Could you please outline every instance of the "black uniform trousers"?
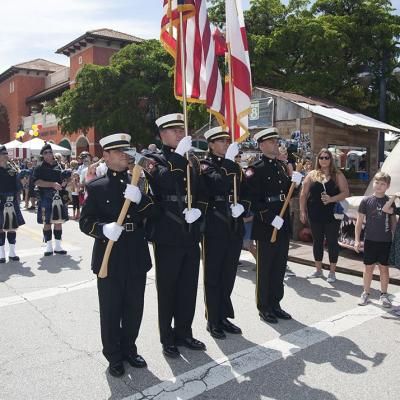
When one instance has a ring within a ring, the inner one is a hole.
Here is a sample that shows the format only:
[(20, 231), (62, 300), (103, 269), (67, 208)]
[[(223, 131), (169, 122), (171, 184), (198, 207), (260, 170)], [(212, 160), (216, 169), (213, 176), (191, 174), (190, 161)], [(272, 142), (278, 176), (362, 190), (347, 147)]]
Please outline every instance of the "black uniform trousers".
[(288, 256), (289, 244), (289, 232), (278, 232), (276, 243), (270, 243), (270, 240), (257, 240), (257, 264), (256, 287), (256, 301), (258, 310), (264, 312), (270, 312), (275, 308), (280, 307), (279, 303), (282, 299), (284, 294), (284, 287), (283, 283), (284, 279)]
[[(156, 278), (158, 298), (158, 317), (161, 343), (165, 345), (174, 345), (175, 339), (192, 338), (192, 332), (191, 326), (193, 321), (195, 311), (199, 270), (200, 255), (200, 251), (198, 243), (191, 245), (184, 245), (180, 246), (159, 244), (154, 244), (154, 249), (156, 269)], [(174, 328), (172, 328), (172, 319), (174, 319)]]
[(118, 276), (103, 278), (98, 278), (97, 282), (100, 311), (101, 337), (103, 346), (103, 354), (110, 363), (114, 363), (122, 360), (124, 355), (130, 354), (137, 355), (137, 349), (135, 343), (138, 335), (143, 313), (145, 288), (146, 282), (146, 272), (144, 272), (122, 278)]
[(234, 311), (231, 299), (231, 295), (234, 285), (236, 277), (237, 267), (240, 256), (243, 239), (233, 235), (222, 238), (206, 235), (203, 241), (204, 284), (206, 312), (206, 318), (210, 324), (218, 325), (223, 318), (234, 318)]

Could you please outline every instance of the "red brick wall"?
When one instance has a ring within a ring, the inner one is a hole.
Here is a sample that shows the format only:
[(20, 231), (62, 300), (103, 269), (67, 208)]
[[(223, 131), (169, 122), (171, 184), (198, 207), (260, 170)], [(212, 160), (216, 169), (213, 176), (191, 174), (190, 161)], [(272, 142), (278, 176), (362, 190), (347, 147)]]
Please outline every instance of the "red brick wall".
[[(70, 77), (71, 81), (74, 81), (78, 72), (85, 64), (108, 65), (110, 57), (117, 51), (110, 48), (105, 48), (92, 46), (76, 54), (72, 54), (70, 57)], [(82, 57), (82, 64), (79, 64), (79, 57)]]
[[(9, 136), (10, 134), (9, 140), (14, 140), (14, 135), (22, 121), (21, 117), (30, 115), (29, 110), (26, 104), (26, 98), (44, 89), (45, 81), (45, 76), (21, 75), (16, 74), (10, 78), (0, 83), (0, 103), (4, 105), (7, 109), (10, 129)], [(14, 92), (10, 94), (10, 82), (14, 80)]]

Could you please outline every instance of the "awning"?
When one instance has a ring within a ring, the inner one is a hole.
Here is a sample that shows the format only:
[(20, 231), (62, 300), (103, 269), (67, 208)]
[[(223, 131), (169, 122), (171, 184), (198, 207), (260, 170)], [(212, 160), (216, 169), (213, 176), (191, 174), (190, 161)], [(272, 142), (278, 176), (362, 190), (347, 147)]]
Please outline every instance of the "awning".
[(331, 107), (327, 107), (319, 105), (313, 105), (302, 102), (293, 102), (303, 108), (313, 113), (321, 116), (341, 123), (348, 126), (355, 127), (374, 129), (382, 131), (390, 131), (400, 133), (400, 129), (367, 116), (359, 113), (351, 113), (337, 108)]

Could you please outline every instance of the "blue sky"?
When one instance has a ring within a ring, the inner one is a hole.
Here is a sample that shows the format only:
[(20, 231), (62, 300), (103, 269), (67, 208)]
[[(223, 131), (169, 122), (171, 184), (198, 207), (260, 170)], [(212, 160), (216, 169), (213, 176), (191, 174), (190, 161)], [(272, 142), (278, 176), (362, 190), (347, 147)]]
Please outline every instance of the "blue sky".
[[(68, 61), (67, 57), (54, 54), (55, 50), (61, 47), (89, 30), (101, 28), (110, 28), (144, 38), (158, 38), (162, 6), (162, 0), (31, 0), (11, 0), (2, 2), (1, 7), (2, 16), (10, 16), (2, 19), (0, 26), (0, 73), (13, 65), (37, 58), (43, 58), (66, 65)], [(400, 0), (393, 0), (392, 4), (400, 13)], [(243, 0), (244, 9), (248, 8), (250, 0)]]

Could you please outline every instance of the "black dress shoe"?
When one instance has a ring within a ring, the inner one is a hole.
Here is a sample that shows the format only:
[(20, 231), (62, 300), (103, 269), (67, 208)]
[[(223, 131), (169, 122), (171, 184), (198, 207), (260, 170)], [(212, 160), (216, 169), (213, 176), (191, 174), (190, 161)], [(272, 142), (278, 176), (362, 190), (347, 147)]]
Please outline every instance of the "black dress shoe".
[(44, 256), (49, 256), (53, 255), (53, 252), (44, 252)]
[(274, 324), (278, 323), (278, 321), (277, 317), (273, 314), (269, 312), (261, 312), (260, 310), (259, 314), (260, 318), (266, 322), (269, 323)]
[(235, 325), (227, 319), (226, 318), (222, 320), (221, 321), (221, 325), (223, 330), (229, 333), (234, 334), (240, 334), (242, 333), (241, 329), (237, 326)]
[(163, 354), (168, 357), (173, 358), (178, 358), (180, 355), (180, 353), (178, 349), (175, 345), (164, 345), (162, 346), (163, 350)]
[(124, 358), (132, 367), (137, 368), (143, 368), (147, 367), (147, 364), (143, 357), (137, 354), (136, 355), (130, 354), (125, 356), (124, 357)]
[(206, 350), (206, 347), (204, 343), (196, 339), (191, 337), (187, 337), (187, 338), (178, 339), (176, 340), (176, 344), (179, 345), (186, 347), (192, 350)]
[(124, 375), (125, 371), (125, 370), (124, 366), (122, 362), (118, 362), (114, 363), (110, 363), (109, 366), (109, 374), (115, 377), (120, 377)]
[(19, 261), (20, 260), (19, 256), (15, 256), (13, 257), (9, 256), (9, 260), (14, 261)]
[(292, 319), (291, 315), (280, 308), (278, 309), (274, 309), (273, 312), (276, 317), (280, 319), (288, 320)]
[(6, 261), (6, 259), (5, 258), (1, 258), (0, 261), (0, 263), (5, 263)]
[(215, 325), (207, 323), (207, 328), (206, 328), (209, 333), (210, 331), (210, 335), (215, 338), (218, 339), (225, 339), (226, 337), (226, 335), (220, 326)]
[(67, 251), (66, 250), (62, 250), (58, 251), (54, 250), (54, 253), (59, 255), (63, 255), (67, 254)]

